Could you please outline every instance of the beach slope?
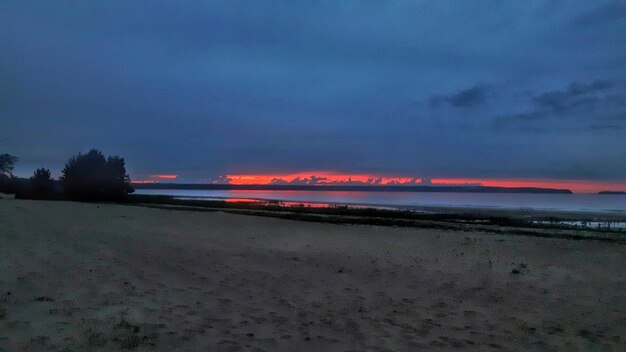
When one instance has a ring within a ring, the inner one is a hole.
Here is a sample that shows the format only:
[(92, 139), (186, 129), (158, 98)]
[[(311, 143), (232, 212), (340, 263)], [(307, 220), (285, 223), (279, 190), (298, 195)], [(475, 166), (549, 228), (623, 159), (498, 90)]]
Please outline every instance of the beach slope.
[(457, 349), (507, 351), (532, 350), (626, 350), (626, 245), (613, 243), (488, 234), (481, 232), (316, 223), (214, 212), (190, 212), (117, 205), (11, 200), (0, 200), (0, 351), (117, 350), (122, 348), (143, 351), (248, 351), (330, 351), (357, 350), (380, 351), (453, 350)]

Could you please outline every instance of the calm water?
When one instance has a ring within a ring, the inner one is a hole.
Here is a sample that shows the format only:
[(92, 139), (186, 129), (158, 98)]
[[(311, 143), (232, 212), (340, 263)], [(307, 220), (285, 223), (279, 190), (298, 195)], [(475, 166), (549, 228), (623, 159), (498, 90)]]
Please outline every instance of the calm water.
[(620, 195), (570, 194), (507, 194), (485, 193), (452, 193), (408, 192), (355, 192), (333, 191), (279, 191), (257, 190), (159, 190), (139, 189), (136, 194), (166, 195), (182, 197), (197, 197), (201, 199), (251, 199), (274, 200), (289, 202), (307, 202), (327, 204), (341, 204), (391, 206), (402, 206), (471, 207), (478, 207), (502, 209), (520, 209), (605, 212), (610, 213), (626, 213), (626, 196)]

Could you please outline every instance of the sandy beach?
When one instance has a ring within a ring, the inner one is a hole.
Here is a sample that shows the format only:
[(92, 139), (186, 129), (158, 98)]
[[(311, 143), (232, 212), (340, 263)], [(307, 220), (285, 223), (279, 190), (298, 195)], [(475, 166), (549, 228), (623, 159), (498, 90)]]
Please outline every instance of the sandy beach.
[(106, 351), (129, 349), (144, 351), (393, 351), (469, 350), (480, 351), (626, 351), (626, 245), (588, 240), (569, 240), (428, 229), (316, 223), (218, 212), (199, 212), (153, 209), (134, 206), (0, 199), (0, 351)]

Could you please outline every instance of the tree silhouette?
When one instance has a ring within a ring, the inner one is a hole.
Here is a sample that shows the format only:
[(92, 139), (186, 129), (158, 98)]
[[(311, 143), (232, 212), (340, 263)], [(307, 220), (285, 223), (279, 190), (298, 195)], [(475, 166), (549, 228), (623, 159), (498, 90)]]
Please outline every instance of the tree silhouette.
[(13, 176), (12, 171), (16, 162), (19, 161), (17, 157), (4, 153), (6, 154), (0, 154), (0, 192), (5, 193), (16, 193), (20, 187), (19, 182), (17, 178)]
[(38, 168), (30, 178), (32, 190), (35, 194), (50, 194), (54, 189), (54, 180), (52, 179), (50, 170), (43, 168)]
[(126, 172), (124, 159), (117, 156), (110, 156), (106, 159), (100, 150), (92, 149), (86, 154), (79, 154), (70, 158), (66, 163), (60, 178), (67, 196), (71, 198), (85, 200), (120, 200), (129, 193), (133, 193), (133, 189), (130, 184), (130, 179)]
[(9, 154), (0, 154), (0, 177), (11, 177), (12, 175), (12, 171), (16, 162), (18, 161), (18, 158)]

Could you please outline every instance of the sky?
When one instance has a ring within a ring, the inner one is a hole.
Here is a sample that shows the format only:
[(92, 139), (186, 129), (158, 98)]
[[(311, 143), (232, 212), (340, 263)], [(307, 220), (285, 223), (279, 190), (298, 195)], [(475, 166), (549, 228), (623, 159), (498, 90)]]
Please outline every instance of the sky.
[(49, 167), (57, 178), (64, 163), (71, 155), (94, 148), (124, 157), (133, 180), (226, 183), (247, 177), (264, 177), (275, 182), (380, 182), (419, 183), (424, 177), (449, 183), (583, 185), (585, 190), (626, 189), (626, 5), (625, 1), (138, 1), (0, 1), (0, 150), (20, 157), (14, 173), (28, 177), (36, 167)]

